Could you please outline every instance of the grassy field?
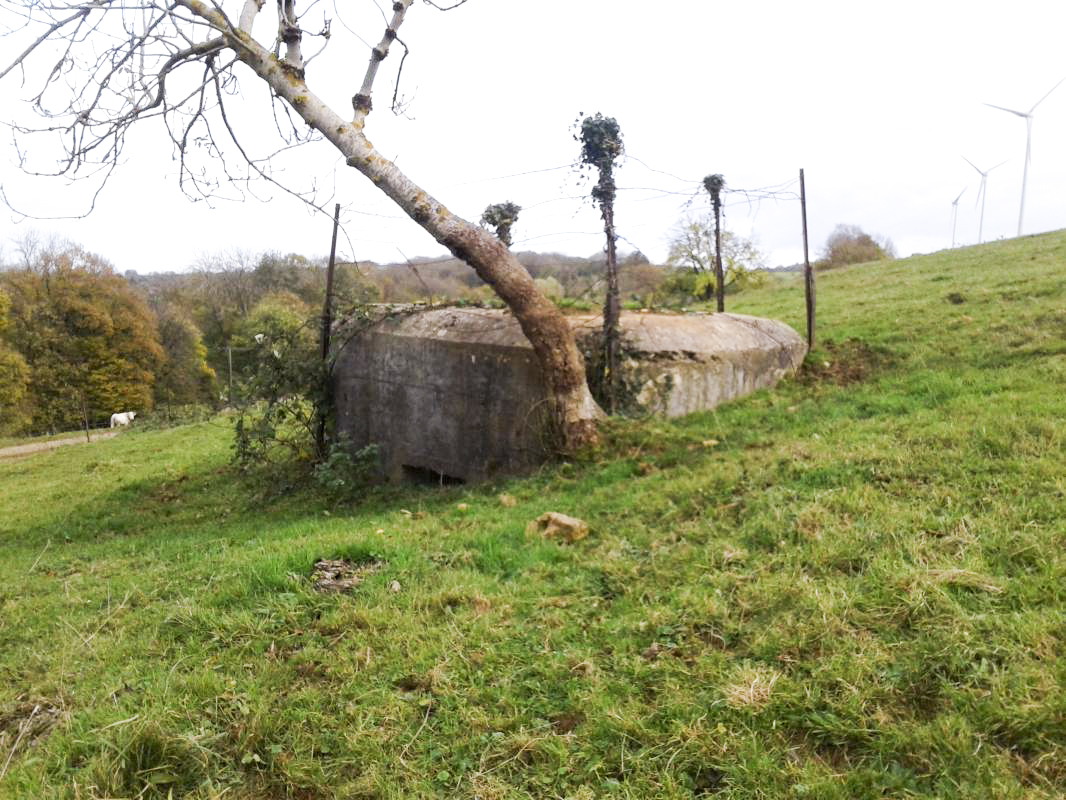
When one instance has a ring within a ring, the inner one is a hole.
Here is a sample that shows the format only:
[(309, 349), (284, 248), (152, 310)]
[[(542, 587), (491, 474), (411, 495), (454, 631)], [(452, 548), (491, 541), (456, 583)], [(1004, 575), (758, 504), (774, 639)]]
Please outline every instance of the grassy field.
[[(600, 453), (507, 483), (440, 490), (383, 488), (345, 505), (306, 493), (282, 495), (235, 475), (229, 464), (232, 430), (225, 420), (161, 431), (126, 432), (115, 439), (0, 464), (0, 797), (7, 798), (532, 798), (1060, 798), (1066, 795), (1066, 232), (819, 275), (820, 343), (803, 374), (772, 391), (685, 420), (613, 423)], [(731, 310), (779, 317), (802, 331), (802, 290), (790, 280), (730, 298)], [(317, 558), (346, 558), (365, 567), (364, 582), (349, 594), (317, 594), (308, 577)], [(526, 537), (526, 524), (546, 510), (581, 516), (593, 531), (572, 545)]]

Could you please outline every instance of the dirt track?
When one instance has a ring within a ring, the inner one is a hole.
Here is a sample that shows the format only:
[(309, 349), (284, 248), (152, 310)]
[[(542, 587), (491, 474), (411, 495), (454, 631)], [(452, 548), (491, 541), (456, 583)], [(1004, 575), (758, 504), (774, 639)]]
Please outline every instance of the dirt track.
[[(86, 444), (85, 435), (75, 437), (0, 448), (0, 458), (10, 458), (29, 455), (39, 452), (50, 450), (64, 446), (80, 444)], [(91, 434), (91, 441), (95, 441), (114, 437), (118, 432), (104, 432)]]

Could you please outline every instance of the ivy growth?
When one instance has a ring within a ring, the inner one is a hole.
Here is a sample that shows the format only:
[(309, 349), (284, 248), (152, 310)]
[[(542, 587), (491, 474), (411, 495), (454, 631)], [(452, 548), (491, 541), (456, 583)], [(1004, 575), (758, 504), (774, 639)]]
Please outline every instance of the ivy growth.
[(725, 278), (722, 264), (721, 225), (720, 221), (722, 204), (721, 197), (726, 182), (721, 174), (712, 174), (705, 177), (703, 181), (704, 188), (710, 194), (715, 220), (715, 288), (717, 312), (724, 312), (724, 292)]
[(591, 193), (593, 200), (602, 210), (606, 207), (613, 207), (616, 194), (616, 185), (614, 179), (614, 169), (617, 161), (624, 153), (624, 146), (620, 127), (616, 119), (604, 116), (597, 111), (596, 115), (580, 117), (575, 124), (577, 131), (574, 137), (581, 145), (580, 164), (597, 170), (598, 180)]
[(600, 208), (606, 237), (606, 256), (607, 290), (604, 309), (604, 368), (602, 376), (609, 412), (614, 413), (618, 407), (620, 352), (620, 299), (613, 206), (617, 189), (614, 177), (616, 162), (625, 153), (620, 127), (616, 119), (597, 113), (592, 116), (580, 116), (575, 124), (576, 132), (574, 137), (581, 145), (581, 165), (597, 170), (598, 178), (591, 192), (592, 201)]
[(481, 216), (481, 222), (484, 226), (492, 228), (502, 243), (508, 247), (512, 246), (511, 229), (517, 221), (519, 214), (522, 210), (520, 206), (509, 201), (503, 203), (489, 204)]

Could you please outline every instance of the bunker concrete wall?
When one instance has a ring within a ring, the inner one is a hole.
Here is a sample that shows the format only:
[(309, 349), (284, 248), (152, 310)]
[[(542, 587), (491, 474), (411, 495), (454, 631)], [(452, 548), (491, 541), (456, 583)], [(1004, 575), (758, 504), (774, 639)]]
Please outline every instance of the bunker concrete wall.
[(658, 414), (673, 417), (713, 408), (757, 390), (774, 386), (782, 378), (799, 367), (806, 353), (806, 343), (793, 329), (778, 321), (738, 314), (663, 315), (634, 314), (625, 316), (623, 322), (623, 381), (627, 391), (623, 407), (630, 414)]
[(519, 472), (543, 461), (548, 453), (546, 396), (535, 356), (511, 317), (500, 314), (487, 316), (460, 309), (440, 309), (386, 319), (350, 341), (341, 353), (335, 369), (335, 393), (338, 433), (347, 436), (355, 447), (378, 444), (384, 472), (392, 480), (423, 470), (464, 480), (480, 480), (495, 474)]
[[(348, 437), (354, 446), (379, 445), (384, 473), (391, 478), (433, 473), (469, 481), (525, 470), (543, 461), (552, 452), (546, 390), (532, 350), (511, 313), (501, 310), (442, 308), (390, 315), (352, 338), (340, 352), (334, 373), (338, 432)], [(710, 408), (773, 384), (803, 361), (806, 343), (792, 329), (780, 322), (735, 314), (680, 315), (627, 313), (622, 315), (624, 406), (625, 413), (676, 416)], [(569, 317), (579, 344), (592, 362), (600, 348), (602, 318), (593, 314)]]

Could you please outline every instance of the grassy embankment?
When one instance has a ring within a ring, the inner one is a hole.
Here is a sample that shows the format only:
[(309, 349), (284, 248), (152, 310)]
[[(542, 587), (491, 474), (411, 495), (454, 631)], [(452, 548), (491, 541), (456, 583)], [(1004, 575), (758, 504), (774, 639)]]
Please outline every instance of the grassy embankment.
[[(3, 798), (224, 798), (820, 797), (1054, 798), (1066, 792), (1066, 237), (1061, 233), (819, 275), (820, 347), (803, 377), (728, 407), (680, 420), (615, 424), (598, 456), (495, 486), (375, 491), (360, 504), (338, 507), (303, 496), (279, 500), (235, 479), (228, 465), (231, 431), (221, 422), (122, 437), (0, 464), (0, 767)], [(316, 595), (307, 577), (317, 556), (381, 563), (351, 595)], [(776, 316), (802, 329), (802, 291), (789, 281), (731, 299), (731, 310)], [(594, 529), (590, 538), (570, 545), (526, 539), (525, 523), (548, 509), (580, 516)]]

